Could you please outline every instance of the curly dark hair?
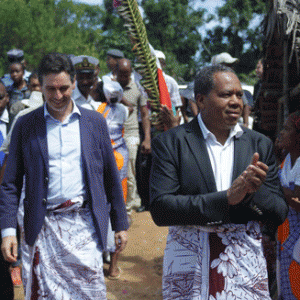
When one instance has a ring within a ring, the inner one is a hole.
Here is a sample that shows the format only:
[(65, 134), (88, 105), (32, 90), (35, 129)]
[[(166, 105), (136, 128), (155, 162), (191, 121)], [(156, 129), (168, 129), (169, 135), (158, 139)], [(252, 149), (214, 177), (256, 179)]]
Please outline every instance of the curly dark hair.
[(214, 74), (220, 72), (229, 72), (235, 74), (234, 70), (229, 67), (219, 64), (215, 65), (210, 65), (202, 68), (197, 72), (194, 83), (194, 93), (195, 97), (199, 94), (204, 95), (208, 95), (210, 92), (214, 87)]

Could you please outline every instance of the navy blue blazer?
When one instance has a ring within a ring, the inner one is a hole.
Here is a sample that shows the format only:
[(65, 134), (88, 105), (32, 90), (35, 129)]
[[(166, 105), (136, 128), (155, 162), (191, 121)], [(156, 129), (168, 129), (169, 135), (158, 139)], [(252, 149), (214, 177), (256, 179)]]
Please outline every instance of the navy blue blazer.
[(244, 128), (242, 136), (234, 139), (234, 152), (233, 181), (244, 171), (251, 162), (252, 156), (256, 151), (260, 154), (259, 160), (268, 165), (269, 169), (266, 180), (258, 190), (239, 204), (232, 206), (228, 205), (227, 191), (217, 191), (214, 176), (205, 142), (196, 116), (190, 123), (171, 129), (157, 136), (152, 143), (152, 152), (153, 158), (150, 182), (150, 209), (154, 222), (160, 226), (185, 225), (191, 225), (214, 226), (229, 223), (244, 224), (252, 220), (264, 222), (270, 232), (274, 232), (280, 224), (284, 222), (288, 212), (288, 206), (285, 201), (279, 182), (276, 163), (271, 140), (257, 132)]
[[(17, 213), (24, 175), (26, 180), (24, 206), (25, 214), (24, 218), (25, 240), (29, 245), (33, 245), (42, 227), (46, 213), (49, 171), (46, 125), (43, 106), (20, 118), (14, 127), (6, 169), (0, 191), (0, 228), (17, 228)], [(106, 247), (108, 221), (111, 217), (113, 230), (120, 231), (128, 229), (127, 215), (118, 171), (113, 153), (105, 119), (97, 112), (79, 108), (81, 115), (79, 120), (84, 178), (86, 184), (88, 205), (91, 209), (97, 235), (102, 249)]]

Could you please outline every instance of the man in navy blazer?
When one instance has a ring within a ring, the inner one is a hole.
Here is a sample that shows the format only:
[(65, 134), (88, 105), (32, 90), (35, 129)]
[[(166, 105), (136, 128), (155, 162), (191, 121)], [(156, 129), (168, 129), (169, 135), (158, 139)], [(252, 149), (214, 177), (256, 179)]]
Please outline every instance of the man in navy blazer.
[(200, 70), (195, 79), (195, 98), (200, 111), (199, 115), (189, 123), (171, 129), (157, 136), (152, 142), (153, 160), (150, 182), (150, 211), (157, 226), (170, 226), (164, 259), (163, 278), (163, 291), (164, 299), (217, 299), (221, 298), (256, 299), (270, 299), (268, 287), (266, 262), (263, 256), (261, 241), (260, 223), (264, 224), (269, 231), (275, 232), (277, 227), (284, 221), (288, 211), (280, 186), (272, 143), (269, 139), (258, 133), (239, 126), (237, 122), (243, 110), (242, 91), (241, 85), (233, 70), (225, 66), (218, 65), (206, 67)]
[[(45, 219), (49, 213), (49, 208), (62, 209), (70, 204), (79, 203), (81, 208), (88, 208), (91, 214), (91, 223), (95, 232), (91, 235), (91, 239), (96, 238), (97, 249), (104, 250), (106, 245), (108, 222), (110, 217), (115, 236), (117, 251), (123, 251), (127, 242), (127, 236), (126, 232), (129, 226), (118, 171), (113, 153), (105, 119), (97, 112), (77, 107), (71, 98), (75, 83), (75, 71), (71, 61), (67, 56), (57, 53), (47, 54), (42, 60), (39, 69), (39, 78), (42, 84), (42, 91), (46, 105), (20, 118), (15, 126), (12, 137), (6, 169), (0, 192), (0, 224), (3, 240), (1, 249), (6, 260), (12, 262), (17, 259), (17, 242), (14, 232), (17, 225), (17, 213), (23, 182), (23, 176), (25, 175), (24, 223), (25, 239), (29, 247), (37, 244), (40, 236), (46, 230)], [(90, 297), (100, 297), (98, 293)], [(89, 220), (86, 215), (83, 220)], [(70, 291), (68, 296), (74, 295)]]

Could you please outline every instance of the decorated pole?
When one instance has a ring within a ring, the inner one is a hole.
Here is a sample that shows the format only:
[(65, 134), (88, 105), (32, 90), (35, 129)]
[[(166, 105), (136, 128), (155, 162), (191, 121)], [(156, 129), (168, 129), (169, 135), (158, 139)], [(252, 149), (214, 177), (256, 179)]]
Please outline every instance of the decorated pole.
[(133, 52), (137, 58), (138, 62), (135, 69), (141, 74), (142, 78), (140, 82), (145, 89), (148, 95), (151, 108), (151, 116), (153, 125), (157, 122), (161, 105), (166, 105), (170, 110), (172, 107), (170, 97), (159, 60), (156, 58), (153, 47), (149, 43), (145, 26), (136, 0), (114, 0), (113, 4), (125, 21), (125, 26), (131, 42), (133, 46)]

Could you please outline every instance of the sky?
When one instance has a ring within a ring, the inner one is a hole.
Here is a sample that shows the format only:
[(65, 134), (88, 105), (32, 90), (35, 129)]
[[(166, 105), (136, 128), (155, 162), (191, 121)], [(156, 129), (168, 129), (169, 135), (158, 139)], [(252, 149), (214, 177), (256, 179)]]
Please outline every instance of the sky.
[[(204, 1), (197, 1), (197, 5), (199, 5), (199, 6), (207, 9), (211, 12), (215, 11), (214, 10), (217, 6), (221, 6), (224, 2), (224, 0), (206, 0)], [(85, 4), (96, 5), (100, 5), (104, 2), (101, 0), (77, 0), (74, 2), (87, 3)]]
[[(199, 1), (195, 1), (196, 5), (195, 7), (198, 8), (200, 7), (206, 9), (207, 11), (207, 13), (211, 13), (212, 14), (215, 12), (216, 8), (221, 6), (224, 4), (225, 0), (209, 0), (201, 1), (197, 0)], [(74, 0), (74, 2), (84, 3), (92, 5), (101, 5), (103, 4), (103, 0)], [(200, 28), (200, 33), (202, 33), (204, 34), (206, 30), (210, 29), (218, 25), (218, 22), (216, 21), (211, 21), (210, 23), (206, 24)]]

